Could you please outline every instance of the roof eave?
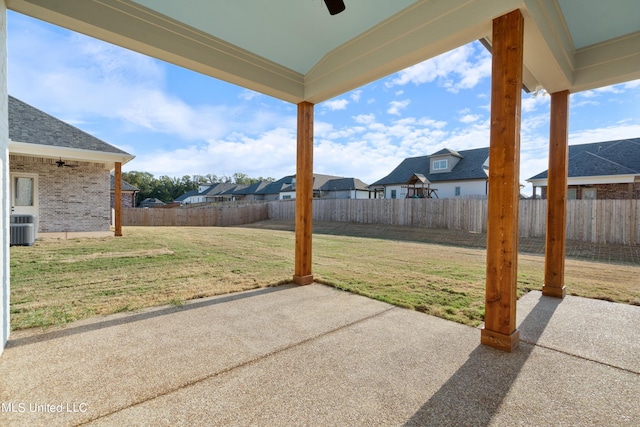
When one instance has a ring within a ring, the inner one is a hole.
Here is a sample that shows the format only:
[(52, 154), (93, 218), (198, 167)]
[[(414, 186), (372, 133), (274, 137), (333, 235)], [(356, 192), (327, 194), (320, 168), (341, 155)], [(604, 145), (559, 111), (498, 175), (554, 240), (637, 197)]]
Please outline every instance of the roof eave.
[[(567, 181), (567, 185), (579, 185), (602, 184), (629, 183), (634, 183), (640, 175), (635, 173), (633, 174), (607, 175), (595, 176), (591, 176), (569, 177)], [(545, 179), (531, 179), (525, 180), (535, 186), (548, 186), (548, 179), (544, 178)]]
[(62, 158), (68, 160), (101, 163), (105, 163), (105, 168), (111, 170), (117, 161), (124, 165), (136, 157), (126, 153), (114, 153), (63, 147), (36, 144), (13, 141), (9, 141), (9, 154), (29, 156), (43, 158), (50, 158), (55, 159)]

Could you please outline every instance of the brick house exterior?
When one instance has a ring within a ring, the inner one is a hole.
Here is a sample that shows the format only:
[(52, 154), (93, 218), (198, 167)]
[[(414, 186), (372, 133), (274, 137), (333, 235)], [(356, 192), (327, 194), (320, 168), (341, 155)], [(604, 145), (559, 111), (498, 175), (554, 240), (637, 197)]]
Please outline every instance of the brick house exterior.
[[(595, 199), (640, 199), (640, 182), (636, 183), (624, 183), (602, 184), (594, 184), (589, 186), (569, 185), (568, 188), (570, 199), (585, 199), (585, 193), (590, 189), (595, 189)], [(546, 199), (547, 197), (547, 187), (541, 187), (541, 198)]]
[[(36, 215), (39, 233), (63, 233), (68, 237), (68, 233), (78, 233), (103, 235), (110, 232), (111, 213), (110, 194), (110, 177), (117, 161), (123, 164), (131, 160), (133, 156), (21, 101), (9, 96), (9, 166), (12, 213)], [(22, 187), (26, 181), (28, 189), (27, 193)]]
[[(569, 146), (568, 175), (568, 199), (640, 199), (640, 137), (631, 139), (619, 140)], [(547, 170), (526, 180), (533, 184), (533, 193), (536, 198), (536, 188), (541, 187), (541, 197), (546, 200), (547, 194)]]
[[(139, 192), (139, 189), (125, 181), (122, 181), (121, 186), (121, 201), (122, 207), (135, 207), (136, 205), (135, 201), (136, 197), (136, 193)], [(110, 175), (110, 207), (113, 208), (115, 207), (115, 179), (113, 175)]]

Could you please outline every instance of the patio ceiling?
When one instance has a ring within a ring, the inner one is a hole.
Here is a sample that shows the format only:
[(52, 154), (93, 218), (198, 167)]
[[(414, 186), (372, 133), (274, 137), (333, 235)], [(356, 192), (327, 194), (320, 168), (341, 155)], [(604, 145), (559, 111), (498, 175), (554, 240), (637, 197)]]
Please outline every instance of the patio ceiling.
[(635, 0), (470, 0), (345, 0), (346, 10), (334, 17), (329, 14), (322, 0), (181, 0), (6, 0), (9, 9), (149, 55), (214, 77), (294, 103), (305, 101), (318, 103), (475, 40), (485, 39), (489, 44), (493, 19), (519, 7), (525, 17), (524, 84), (530, 89), (543, 88), (550, 92), (565, 90), (576, 92), (640, 78), (640, 2)]

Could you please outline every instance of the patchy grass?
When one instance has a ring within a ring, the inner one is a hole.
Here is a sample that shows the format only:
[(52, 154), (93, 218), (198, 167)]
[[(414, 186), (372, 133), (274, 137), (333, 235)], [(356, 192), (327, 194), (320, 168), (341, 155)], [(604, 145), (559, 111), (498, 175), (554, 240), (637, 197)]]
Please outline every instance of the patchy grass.
[[(267, 221), (243, 228), (171, 227), (126, 227), (122, 238), (58, 240), (38, 242), (33, 247), (11, 247), (11, 320), (13, 329), (58, 325), (94, 315), (129, 311), (144, 307), (168, 304), (179, 306), (192, 299), (287, 283), (293, 274), (294, 235), (291, 231), (292, 224)], [(421, 243), (428, 230), (326, 223), (314, 224), (314, 277), (319, 281), (352, 292), (470, 325), (477, 325), (483, 320), (484, 310), (485, 250), (479, 249)], [(640, 266), (566, 260), (566, 284), (570, 294), (640, 305)], [(542, 256), (520, 255), (518, 294), (542, 287), (544, 260)]]

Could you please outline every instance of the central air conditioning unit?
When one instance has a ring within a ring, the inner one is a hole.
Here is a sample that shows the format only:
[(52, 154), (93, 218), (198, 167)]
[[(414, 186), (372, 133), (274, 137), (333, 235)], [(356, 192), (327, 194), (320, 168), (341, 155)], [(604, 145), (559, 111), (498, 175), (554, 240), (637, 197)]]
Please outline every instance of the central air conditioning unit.
[(10, 246), (32, 246), (35, 240), (34, 229), (34, 224), (10, 224)]
[(21, 215), (15, 214), (10, 216), (10, 246), (22, 245), (32, 246), (37, 236), (37, 228), (36, 217), (33, 215)]

